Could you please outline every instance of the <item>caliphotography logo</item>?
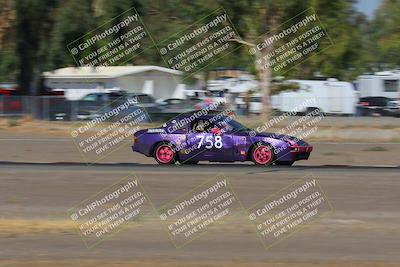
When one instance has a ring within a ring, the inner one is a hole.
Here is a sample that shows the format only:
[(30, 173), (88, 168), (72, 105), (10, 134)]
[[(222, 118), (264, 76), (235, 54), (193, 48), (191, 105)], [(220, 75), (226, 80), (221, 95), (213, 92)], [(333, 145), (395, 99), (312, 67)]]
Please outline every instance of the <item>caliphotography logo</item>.
[(73, 0), (55, 1), (0, 0), (0, 266), (19, 267), (75, 266), (80, 267), (114, 266), (209, 267), (293, 267), (400, 267), (400, 181), (399, 177), (400, 163), (400, 0), (273, 1), (261, 0), (220, 1), (204, 0)]
[(82, 110), (77, 116), (82, 118), (86, 122), (74, 124), (71, 128), (70, 135), (77, 148), (85, 161), (89, 164), (95, 163), (114, 151), (126, 145), (131, 145), (134, 133), (142, 129), (144, 124), (151, 122), (151, 117), (144, 106), (140, 104), (140, 99), (136, 96), (125, 95), (118, 98), (107, 106), (98, 110), (86, 111)]
[(151, 204), (139, 182), (134, 174), (124, 178), (117, 183), (112, 185), (104, 190), (85, 200), (78, 205), (68, 210), (68, 213), (71, 219), (77, 226), (79, 234), (87, 247), (91, 248), (115, 234), (123, 229), (123, 227), (132, 224), (137, 224), (138, 219), (148, 213), (153, 212)]
[(145, 26), (142, 22), (139, 15), (134, 7), (132, 7), (75, 40), (69, 43), (67, 47), (78, 66), (94, 67), (95, 66), (117, 66), (122, 64), (154, 46), (150, 36), (147, 32)]
[(255, 56), (257, 64), (264, 70), (271, 69), (275, 75), (283, 75), (306, 59), (319, 53), (332, 46), (333, 42), (321, 23), (313, 7), (311, 7), (293, 17), (264, 35), (258, 39), (248, 50), (248, 54)]
[(322, 189), (313, 175), (308, 175), (307, 177), (290, 185), (279, 191), (272, 196), (250, 208), (249, 220), (256, 226), (256, 230), (265, 248), (268, 249), (279, 242), (287, 238), (301, 228), (329, 212), (333, 210), (333, 208)]
[(240, 38), (225, 9), (221, 7), (217, 9), (188, 27), (184, 30), (175, 34), (174, 35), (158, 44), (159, 51), (163, 59), (171, 69), (183, 71), (189, 75), (193, 75), (209, 65), (223, 57), (227, 56), (241, 47), (231, 40), (240, 39)]
[(241, 204), (231, 187), (227, 178), (222, 174), (218, 174), (217, 176), (198, 186), (177, 199), (159, 208), (160, 215), (159, 216), (162, 222), (166, 225), (166, 229), (171, 240), (175, 247), (180, 249), (187, 244), (205, 234), (210, 229), (215, 228), (230, 217), (232, 219), (239, 215), (243, 212)]

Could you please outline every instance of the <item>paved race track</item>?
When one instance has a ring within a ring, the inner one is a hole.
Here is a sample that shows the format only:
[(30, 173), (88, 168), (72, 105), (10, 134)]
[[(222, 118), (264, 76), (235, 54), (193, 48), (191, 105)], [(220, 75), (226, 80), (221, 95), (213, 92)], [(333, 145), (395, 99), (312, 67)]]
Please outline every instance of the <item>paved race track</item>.
[[(0, 226), (0, 265), (23, 266), (29, 262), (35, 262), (40, 266), (113, 266), (152, 266), (156, 263), (160, 266), (251, 266), (298, 266), (397, 266), (400, 262), (400, 210), (400, 185), (399, 168), (353, 167), (326, 167), (310, 166), (261, 168), (250, 164), (202, 164), (195, 166), (179, 166), (167, 167), (150, 164), (101, 164), (89, 166), (82, 164), (48, 164), (4, 163), (0, 163), (0, 212), (2, 220)], [(137, 228), (127, 228), (92, 249), (87, 249), (76, 231), (59, 225), (45, 226), (47, 222), (70, 221), (65, 211), (128, 175), (132, 172), (136, 174), (154, 205), (158, 207), (180, 196), (220, 173), (226, 176), (246, 209), (301, 178), (313, 177), (318, 181), (333, 207), (333, 212), (304, 227), (288, 238), (265, 250), (246, 217), (238, 215), (235, 220), (217, 227), (180, 249), (174, 247), (156, 216), (144, 219)]]

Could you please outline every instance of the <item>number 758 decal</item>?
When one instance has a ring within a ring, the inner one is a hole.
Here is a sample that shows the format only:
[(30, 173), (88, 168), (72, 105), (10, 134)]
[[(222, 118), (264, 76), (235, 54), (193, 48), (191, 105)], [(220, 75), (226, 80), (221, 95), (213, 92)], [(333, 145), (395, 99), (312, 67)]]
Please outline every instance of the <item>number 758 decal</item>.
[(213, 136), (209, 135), (205, 136), (203, 135), (199, 135), (201, 136), (196, 136), (200, 138), (200, 142), (198, 144), (197, 149), (198, 149), (202, 146), (203, 142), (205, 143), (205, 147), (206, 149), (210, 149), (213, 147), (220, 149), (223, 147), (222, 138), (221, 136)]

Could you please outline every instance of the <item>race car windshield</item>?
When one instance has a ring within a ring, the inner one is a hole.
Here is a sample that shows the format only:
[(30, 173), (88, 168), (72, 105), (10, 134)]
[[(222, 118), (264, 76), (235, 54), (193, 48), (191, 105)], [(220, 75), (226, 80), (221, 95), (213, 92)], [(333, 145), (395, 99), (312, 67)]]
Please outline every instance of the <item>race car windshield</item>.
[(229, 128), (230, 131), (233, 132), (238, 132), (248, 131), (252, 130), (246, 127), (240, 123), (234, 120), (229, 120), (231, 121), (227, 121), (226, 123)]

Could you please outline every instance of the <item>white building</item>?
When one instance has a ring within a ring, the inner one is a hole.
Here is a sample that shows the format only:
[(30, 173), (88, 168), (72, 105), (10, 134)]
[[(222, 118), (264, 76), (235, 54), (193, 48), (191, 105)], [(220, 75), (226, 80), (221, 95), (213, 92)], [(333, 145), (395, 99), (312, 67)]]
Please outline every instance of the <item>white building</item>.
[(58, 69), (50, 72), (44, 72), (43, 76), (45, 79), (45, 85), (53, 90), (64, 91), (67, 99), (76, 100), (92, 92), (105, 92), (115, 90), (123, 90), (127, 92), (145, 93), (153, 95), (157, 99), (163, 99), (180, 96), (185, 87), (181, 82), (181, 78), (182, 72), (162, 67), (154, 66), (110, 66), (106, 67), (77, 67), (79, 68), (70, 67)]
[(400, 98), (400, 71), (385, 71), (381, 72), (378, 72), (372, 75), (359, 75), (357, 82), (358, 89), (360, 93), (360, 97), (377, 96), (392, 98)]

